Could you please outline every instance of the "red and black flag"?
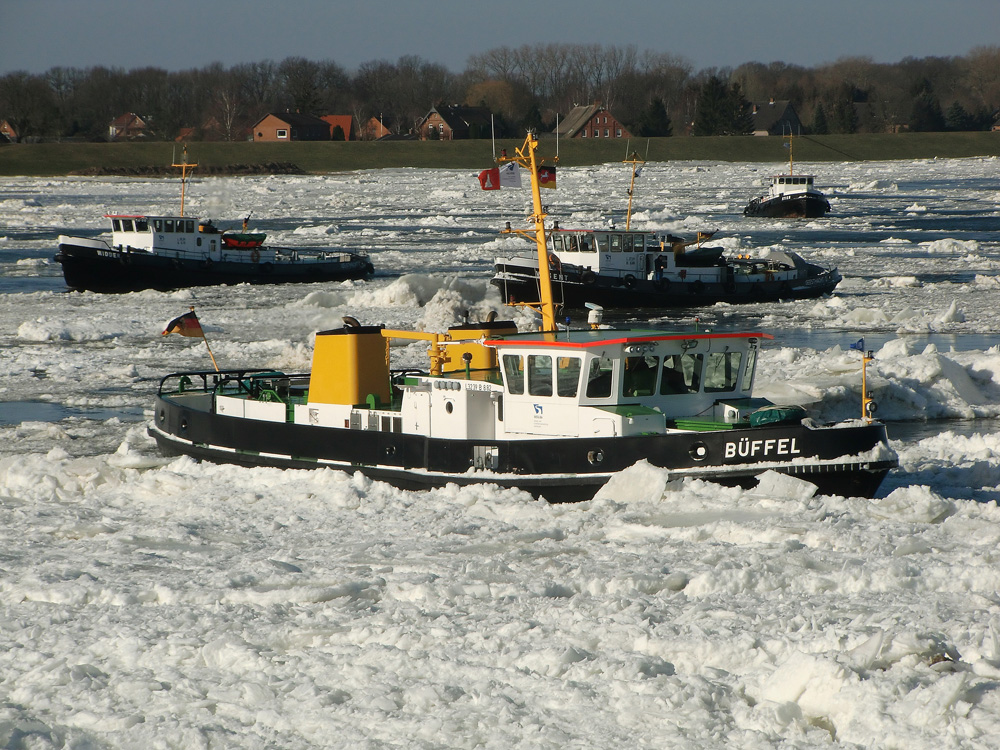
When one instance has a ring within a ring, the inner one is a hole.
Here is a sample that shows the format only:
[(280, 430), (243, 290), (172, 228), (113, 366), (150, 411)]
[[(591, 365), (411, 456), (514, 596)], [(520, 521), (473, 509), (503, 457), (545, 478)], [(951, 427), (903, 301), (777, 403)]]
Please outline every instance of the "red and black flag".
[(204, 333), (195, 312), (191, 311), (169, 321), (161, 334), (165, 336), (174, 333), (189, 337), (200, 337), (204, 338)]

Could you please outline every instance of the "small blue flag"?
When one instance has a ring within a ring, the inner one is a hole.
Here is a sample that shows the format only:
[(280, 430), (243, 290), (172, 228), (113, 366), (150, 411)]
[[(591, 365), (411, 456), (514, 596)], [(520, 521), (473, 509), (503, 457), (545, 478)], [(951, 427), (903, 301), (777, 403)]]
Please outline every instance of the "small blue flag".
[(862, 351), (864, 350), (864, 338), (861, 338), (855, 343), (850, 344), (850, 349)]

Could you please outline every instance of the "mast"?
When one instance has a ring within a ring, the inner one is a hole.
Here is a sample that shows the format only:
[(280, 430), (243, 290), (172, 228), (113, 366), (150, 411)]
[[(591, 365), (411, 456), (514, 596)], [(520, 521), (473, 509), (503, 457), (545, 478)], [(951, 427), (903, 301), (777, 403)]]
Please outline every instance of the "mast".
[(641, 167), (636, 167), (646, 162), (638, 156), (637, 152), (633, 151), (628, 159), (624, 160), (623, 163), (632, 165), (632, 172), (630, 186), (628, 190), (629, 199), (626, 220), (626, 231), (630, 231), (630, 222), (635, 180)]
[[(515, 162), (529, 172), (531, 180), (533, 213), (529, 220), (534, 222), (534, 234), (537, 251), (539, 270), (540, 301), (539, 306), (542, 317), (542, 331), (553, 331), (557, 330), (547, 247), (547, 240), (544, 223), (545, 215), (541, 201), (538, 169), (540, 162), (537, 161), (535, 152), (538, 145), (537, 133), (529, 130), (523, 145), (515, 150), (515, 156), (511, 157), (504, 155), (497, 159), (498, 163)], [(518, 233), (527, 235), (527, 231)], [(558, 156), (553, 160), (558, 162)]]
[(183, 154), (182, 163), (178, 164), (174, 163), (170, 166), (182, 169), (181, 195), (180, 216), (183, 217), (184, 215), (185, 189), (188, 169), (192, 170), (198, 166), (197, 164), (188, 164), (187, 159), (187, 148), (185, 144), (183, 148)]

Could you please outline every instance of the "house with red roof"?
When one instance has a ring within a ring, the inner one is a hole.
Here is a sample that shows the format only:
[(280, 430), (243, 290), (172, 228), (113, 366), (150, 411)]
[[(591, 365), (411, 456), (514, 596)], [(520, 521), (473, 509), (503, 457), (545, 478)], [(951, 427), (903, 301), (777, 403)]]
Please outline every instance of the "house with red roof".
[(113, 120), (109, 126), (109, 138), (112, 140), (134, 140), (140, 138), (148, 137), (150, 133), (147, 123), (135, 113), (129, 112), (121, 115)]

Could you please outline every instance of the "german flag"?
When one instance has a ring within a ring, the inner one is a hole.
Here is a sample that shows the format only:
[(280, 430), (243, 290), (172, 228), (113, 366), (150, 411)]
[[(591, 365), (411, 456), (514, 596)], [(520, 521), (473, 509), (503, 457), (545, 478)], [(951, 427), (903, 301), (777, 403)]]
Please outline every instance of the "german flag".
[(199, 337), (204, 338), (204, 334), (202, 328), (194, 310), (173, 319), (167, 323), (162, 333), (164, 336), (175, 333), (188, 337)]

